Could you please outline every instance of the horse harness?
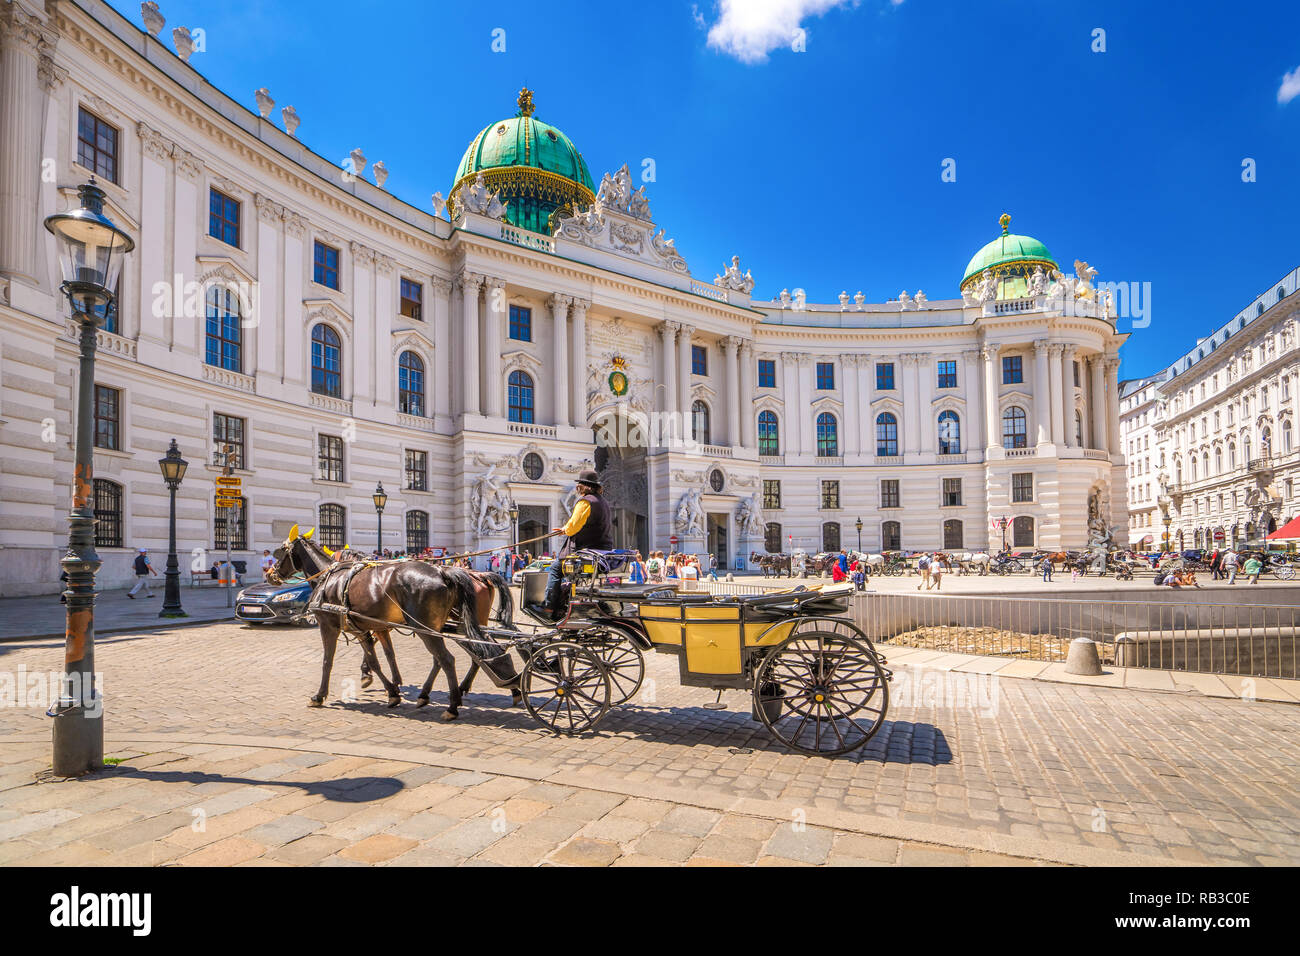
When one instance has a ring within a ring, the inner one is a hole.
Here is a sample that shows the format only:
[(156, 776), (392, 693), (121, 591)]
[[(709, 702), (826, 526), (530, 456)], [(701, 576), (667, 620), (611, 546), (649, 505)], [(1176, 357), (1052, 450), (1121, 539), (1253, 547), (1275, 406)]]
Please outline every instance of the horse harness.
[[(400, 625), (364, 615), (351, 608), (348, 596), (348, 589), (353, 578), (363, 569), (379, 567), (394, 562), (384, 561), (352, 561), (332, 564), (319, 573), (321, 577), (306, 608), (310, 612), (320, 611), (339, 615), (342, 621), (341, 632), (347, 641), (352, 633), (362, 637), (370, 633), (370, 629), (357, 627), (357, 622), (379, 625), (386, 630), (409, 631), (413, 637), (417, 634), (438, 635), (433, 629), (413, 621), (409, 613), (399, 606), (406, 623)], [(333, 579), (337, 571), (344, 571), (345, 575), (341, 582), (341, 604), (329, 603), (323, 600), (325, 585)]]

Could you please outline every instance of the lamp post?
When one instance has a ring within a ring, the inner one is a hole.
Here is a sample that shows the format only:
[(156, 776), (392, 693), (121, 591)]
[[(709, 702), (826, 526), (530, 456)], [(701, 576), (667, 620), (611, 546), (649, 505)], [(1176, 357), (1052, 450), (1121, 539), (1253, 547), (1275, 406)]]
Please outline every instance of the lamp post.
[(174, 437), (165, 455), (158, 463), (168, 489), (170, 500), (169, 523), (169, 549), (165, 572), (164, 601), (159, 617), (175, 618), (188, 616), (181, 606), (179, 582), (179, 570), (176, 549), (176, 493), (187, 470), (187, 462), (181, 456)]
[(1172, 521), (1170, 514), (1166, 511), (1161, 519), (1164, 527), (1163, 544), (1163, 552), (1168, 553), (1171, 549), (1170, 528)]
[(511, 522), (512, 534), (510, 575), (508, 579), (513, 576), (515, 565), (514, 559), (517, 555), (517, 550), (519, 538), (519, 527), (518, 523), (519, 511), (516, 503), (512, 499), (509, 511), (509, 515)]
[(1009, 518), (1006, 516), (1002, 516), (999, 520), (1002, 538), (1002, 551), (1005, 552), (1008, 550), (1006, 532), (1009, 522)]
[(387, 496), (382, 486), (382, 482), (379, 482), (372, 497), (377, 513), (378, 522), (377, 529), (377, 555), (382, 558), (383, 554), (382, 543), (382, 516), (387, 500)]
[(56, 238), (62, 275), (60, 290), (68, 300), (72, 318), (79, 325), (80, 345), (72, 506), (69, 519), (69, 549), (60, 562), (67, 575), (65, 656), (60, 697), (49, 712), (53, 718), (53, 772), (60, 776), (75, 776), (99, 768), (103, 762), (103, 703), (94, 686), (94, 631), (95, 575), (102, 563), (95, 549), (93, 487), (94, 373), (98, 326), (114, 302), (114, 292), (124, 256), (135, 247), (132, 238), (103, 214), (104, 193), (92, 180), (78, 188), (80, 207), (45, 218), (44, 225)]
[(863, 525), (862, 519), (858, 517), (855, 523), (855, 527), (857, 532), (857, 539), (858, 547), (857, 549), (859, 553), (862, 551), (861, 536)]

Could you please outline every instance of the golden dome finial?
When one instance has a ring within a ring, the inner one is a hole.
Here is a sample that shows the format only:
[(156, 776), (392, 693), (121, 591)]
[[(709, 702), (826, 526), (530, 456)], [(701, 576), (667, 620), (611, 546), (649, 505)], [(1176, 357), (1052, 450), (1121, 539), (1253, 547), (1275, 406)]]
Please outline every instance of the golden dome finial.
[(519, 93), (517, 101), (520, 115), (526, 117), (530, 116), (534, 113), (533, 96), (533, 92), (524, 86)]
[(1008, 229), (1011, 218), (1009, 214), (1003, 213), (999, 219), (999, 223), (1002, 227), (1002, 231), (1004, 236), (1008, 234)]

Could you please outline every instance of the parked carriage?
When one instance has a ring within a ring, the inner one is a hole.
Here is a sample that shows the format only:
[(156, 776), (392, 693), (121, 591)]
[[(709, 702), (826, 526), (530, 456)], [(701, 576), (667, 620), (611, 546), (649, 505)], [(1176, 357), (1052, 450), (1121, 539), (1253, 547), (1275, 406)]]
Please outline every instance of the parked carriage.
[(751, 691), (751, 714), (788, 748), (810, 755), (834, 756), (859, 750), (881, 728), (887, 710), (890, 673), (866, 634), (843, 617), (853, 593), (852, 585), (844, 584), (748, 596), (678, 593), (672, 584), (634, 585), (610, 584), (607, 579), (627, 562), (627, 552), (582, 552), (563, 560), (568, 603), (560, 619), (554, 622), (544, 605), (545, 572), (524, 573), (522, 609), (542, 627), (535, 634), (487, 629), (494, 638), (519, 650), (525, 662), (516, 683), (531, 716), (551, 731), (566, 735), (581, 734), (597, 726), (611, 708), (632, 698), (644, 678), (644, 653), (651, 650), (677, 655), (681, 683), (715, 690), (740, 689)]

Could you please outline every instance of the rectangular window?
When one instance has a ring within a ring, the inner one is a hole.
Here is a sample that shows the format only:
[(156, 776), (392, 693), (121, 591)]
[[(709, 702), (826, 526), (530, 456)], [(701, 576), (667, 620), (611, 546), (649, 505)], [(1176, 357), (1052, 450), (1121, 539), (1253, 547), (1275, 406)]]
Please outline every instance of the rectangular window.
[(239, 508), (233, 509), (222, 507), (213, 509), (215, 515), (213, 524), (214, 542), (214, 549), (219, 552), (225, 551), (227, 546), (227, 528), (231, 528), (229, 546), (232, 551), (247, 550), (247, 501), (241, 497)]
[(821, 481), (821, 509), (839, 509), (840, 505), (839, 488), (839, 481), (835, 480)]
[(400, 300), (399, 311), (401, 315), (416, 321), (422, 321), (422, 310), (423, 288), (422, 284), (405, 278), (400, 278)]
[(896, 479), (881, 480), (881, 508), (896, 508), (900, 507), (900, 482)]
[(1080, 364), (1077, 360), (1073, 362), (1073, 381), (1075, 387), (1080, 387), (1081, 384), (1080, 379)]
[(229, 464), (236, 468), (247, 468), (247, 461), (245, 455), (245, 422), (244, 418), (214, 413), (213, 420), (213, 441), (215, 449), (230, 452)]
[(314, 244), (314, 281), (331, 289), (339, 290), (339, 250), (316, 240)]
[(341, 437), (336, 436), (320, 435), (318, 439), (318, 478), (325, 481), (344, 482), (343, 443)]
[(531, 308), (511, 304), (509, 308), (509, 338), (513, 340), (531, 342)]
[(1033, 473), (1012, 473), (1012, 494), (1011, 501), (1016, 502), (1033, 502)]
[(238, 248), (240, 244), (240, 202), (214, 189), (210, 189), (209, 220), (209, 235), (229, 245)]
[(708, 357), (706, 347), (698, 345), (692, 345), (691, 349), (692, 363), (692, 374), (704, 376), (708, 376)]
[(781, 483), (779, 480), (763, 479), (763, 505), (764, 509), (781, 509)]
[(776, 383), (775, 360), (767, 359), (758, 359), (758, 387), (763, 388), (776, 388)]
[(78, 163), (98, 176), (114, 183), (118, 183), (118, 130), (91, 113), (82, 108), (79, 110), (78, 127)]
[(94, 422), (95, 426), (94, 443), (96, 447), (115, 450), (120, 450), (120, 391), (116, 388), (95, 384)]
[(941, 389), (957, 387), (957, 383), (956, 360), (950, 361), (939, 361), (937, 364), (937, 387)]
[(876, 386), (877, 390), (892, 390), (895, 388), (894, 379), (894, 363), (876, 363)]
[(962, 480), (959, 478), (944, 478), (942, 485), (942, 505), (946, 507), (959, 506), (962, 504)]
[(1023, 363), (1021, 355), (1007, 356), (1002, 358), (1003, 380), (1003, 384), (1019, 384), (1023, 382)]
[(409, 490), (428, 491), (428, 457), (427, 452), (407, 449), (405, 453), (405, 472), (406, 488)]
[(816, 366), (817, 386), (817, 390), (832, 390), (835, 388), (834, 379), (834, 364), (830, 363), (818, 362)]

